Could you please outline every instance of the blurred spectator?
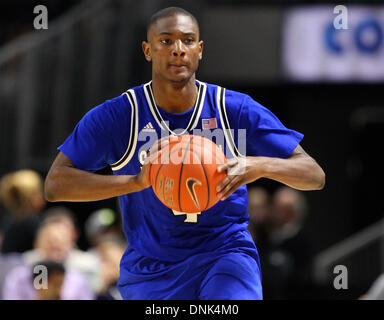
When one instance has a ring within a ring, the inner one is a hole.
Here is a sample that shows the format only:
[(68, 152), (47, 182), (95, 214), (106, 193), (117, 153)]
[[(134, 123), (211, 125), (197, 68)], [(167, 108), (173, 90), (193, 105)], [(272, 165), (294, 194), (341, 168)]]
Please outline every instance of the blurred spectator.
[(119, 275), (119, 267), (121, 258), (127, 245), (125, 240), (122, 234), (120, 225), (117, 223), (118, 218), (116, 212), (109, 208), (103, 208), (94, 212), (90, 215), (85, 223), (85, 231), (87, 239), (91, 246), (88, 252), (101, 261), (101, 286), (98, 295), (98, 299), (103, 300), (120, 300), (121, 296), (116, 286)]
[(46, 204), (43, 195), (43, 182), (41, 177), (37, 172), (30, 170), (21, 170), (4, 175), (0, 182), (0, 198), (5, 208), (8, 212), (10, 221), (8, 221), (7, 226), (4, 232), (1, 248), (1, 253), (6, 253), (17, 252), (21, 253), (31, 249), (39, 225), (40, 219), (39, 213), (43, 210)]
[(53, 221), (57, 222), (61, 222), (65, 224), (70, 228), (72, 236), (72, 240), (74, 244), (76, 244), (79, 238), (80, 234), (80, 229), (78, 225), (77, 219), (73, 212), (69, 209), (65, 207), (59, 206), (54, 206), (43, 212), (42, 219), (44, 223)]
[(71, 236), (71, 248), (65, 260), (65, 265), (84, 274), (87, 278), (94, 292), (99, 292), (101, 284), (100, 275), (101, 262), (99, 257), (77, 248), (77, 244), (80, 234), (80, 229), (78, 226), (77, 220), (72, 211), (65, 207), (55, 206), (44, 212), (43, 217), (43, 224), (56, 222), (65, 224), (69, 228)]
[(117, 242), (112, 240), (108, 240), (99, 243), (95, 249), (95, 250), (100, 257), (102, 265), (101, 270), (101, 275), (102, 285), (97, 298), (100, 300), (123, 300), (117, 288), (117, 283), (119, 276), (119, 271), (120, 261), (125, 249), (125, 247), (121, 242)]
[(22, 265), (23, 265), (23, 261), (20, 253), (11, 253), (7, 254), (3, 254), (5, 255), (0, 254), (0, 300), (4, 300), (2, 295), (4, 284), (8, 274), (11, 270), (17, 266)]
[(375, 280), (369, 289), (364, 295), (359, 298), (361, 300), (384, 300), (384, 273), (383, 273)]
[(303, 226), (307, 212), (307, 204), (303, 192), (284, 186), (276, 190), (272, 197), (271, 209), (264, 222), (264, 228), (265, 232), (260, 234), (256, 243), (260, 254), (263, 260), (262, 267), (264, 291), (264, 295), (265, 299), (281, 299), (298, 298), (296, 294), (300, 294), (300, 290), (306, 286), (309, 280), (312, 254), (309, 240)]
[[(23, 265), (13, 268), (8, 274), (5, 281), (3, 289), (3, 296), (4, 300), (30, 300), (45, 299), (76, 300), (89, 300), (94, 299), (94, 295), (90, 289), (86, 280), (81, 274), (75, 271), (66, 269), (65, 274), (63, 279), (64, 265), (56, 261), (45, 261), (47, 260), (31, 265)], [(35, 280), (39, 272), (36, 273), (35, 266), (40, 265), (46, 266), (48, 273), (48, 289), (39, 289), (35, 287)]]
[[(11, 220), (11, 216), (9, 212), (3, 211), (2, 212), (0, 207), (0, 251), (1, 253), (1, 249), (3, 240), (4, 233), (7, 228), (8, 227)], [(1, 202), (0, 200), (0, 204), (1, 206)]]
[(118, 223), (118, 217), (115, 211), (109, 208), (102, 208), (92, 213), (88, 218), (85, 223), (85, 231), (89, 244), (94, 247), (100, 243), (106, 240), (125, 241), (121, 231), (121, 227)]
[(250, 219), (248, 229), (252, 236), (256, 244), (258, 238), (264, 234), (265, 230), (264, 231), (265, 222), (269, 213), (270, 207), (270, 196), (268, 192), (264, 188), (260, 187), (250, 187), (248, 191), (249, 202), (249, 206), (248, 210), (249, 210)]
[(85, 291), (85, 296), (90, 298), (88, 291), (97, 292), (100, 287), (100, 261), (95, 256), (82, 251), (75, 248), (73, 230), (68, 223), (53, 218), (48, 215), (39, 229), (33, 249), (22, 254), (23, 259), (28, 266), (32, 266), (39, 261), (48, 259), (57, 262), (63, 263), (66, 269), (78, 273), (77, 278), (85, 281), (89, 289)]
[[(60, 263), (55, 262), (47, 260), (48, 261), (43, 261), (34, 266), (33, 271), (33, 281), (36, 292), (36, 300), (60, 300), (62, 296), (62, 292), (65, 276), (65, 270), (64, 266)], [(36, 275), (35, 268), (39, 266), (45, 266), (47, 273), (47, 280), (46, 287), (39, 288), (35, 286), (35, 280), (38, 284), (39, 282), (37, 278), (38, 271)]]

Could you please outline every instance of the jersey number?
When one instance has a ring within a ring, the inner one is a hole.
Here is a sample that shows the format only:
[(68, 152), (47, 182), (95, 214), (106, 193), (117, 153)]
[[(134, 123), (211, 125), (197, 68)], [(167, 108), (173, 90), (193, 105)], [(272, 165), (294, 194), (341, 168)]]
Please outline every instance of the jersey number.
[(174, 215), (176, 216), (181, 215), (186, 215), (186, 220), (185, 218), (184, 222), (193, 223), (197, 223), (197, 219), (199, 214), (201, 214), (201, 212), (193, 213), (187, 213), (174, 210), (172, 210)]

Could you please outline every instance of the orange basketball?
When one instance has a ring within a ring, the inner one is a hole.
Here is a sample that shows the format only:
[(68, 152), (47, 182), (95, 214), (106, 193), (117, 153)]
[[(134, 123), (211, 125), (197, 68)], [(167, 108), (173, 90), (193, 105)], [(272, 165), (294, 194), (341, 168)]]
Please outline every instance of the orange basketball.
[(213, 142), (205, 137), (192, 135), (183, 135), (181, 136), (170, 136), (169, 143), (162, 147), (161, 151), (154, 162), (151, 164), (150, 173), (151, 184), (155, 193), (162, 203), (171, 209), (181, 212), (190, 213), (196, 213), (209, 209), (218, 202), (216, 187), (226, 177), (226, 172), (218, 172), (216, 168), (226, 161), (226, 157), (220, 148)]

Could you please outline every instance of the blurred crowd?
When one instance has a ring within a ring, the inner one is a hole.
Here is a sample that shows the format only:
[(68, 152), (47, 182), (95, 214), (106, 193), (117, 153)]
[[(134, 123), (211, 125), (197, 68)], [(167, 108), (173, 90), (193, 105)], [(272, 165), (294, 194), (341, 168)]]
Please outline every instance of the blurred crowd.
[(11, 1), (4, 1), (0, 2), (0, 11), (2, 14), (0, 21), (0, 46), (4, 45), (9, 42), (26, 33), (33, 31), (33, 20), (35, 16), (34, 12), (34, 7), (40, 4), (45, 5), (49, 10), (49, 19), (52, 20), (58, 17), (82, 0), (69, 0), (65, 1), (57, 0), (46, 0), (42, 3), (28, 0), (18, 0), (17, 2)]
[[(0, 195), (2, 211), (0, 215), (0, 299), (9, 300), (61, 299), (66, 300), (120, 300), (121, 298), (116, 286), (119, 274), (119, 265), (121, 257), (127, 245), (123, 236), (116, 212), (109, 208), (100, 209), (90, 214), (82, 229), (78, 224), (75, 214), (68, 208), (61, 206), (53, 206), (48, 208), (43, 196), (43, 179), (37, 172), (30, 170), (22, 170), (5, 174), (0, 181)], [(90, 246), (88, 250), (80, 250), (77, 245), (79, 240), (80, 232), (84, 232)]]
[(304, 193), (285, 186), (281, 186), (271, 194), (265, 189), (261, 187), (253, 187), (249, 188), (249, 211), (250, 217), (249, 230), (254, 240), (259, 252), (263, 277), (263, 290), (265, 299), (280, 299), (299, 298), (302, 293), (310, 287), (311, 279), (311, 273), (313, 250), (310, 239), (304, 227), (308, 210), (307, 203)]
[[(79, 226), (76, 216), (68, 207), (58, 206), (48, 207), (43, 195), (43, 178), (34, 170), (20, 170), (1, 176), (0, 184), (0, 300), (36, 300), (40, 299), (85, 300), (120, 300), (121, 296), (116, 287), (119, 274), (119, 264), (127, 244), (124, 238), (117, 214), (113, 209), (103, 208), (91, 213), (87, 218), (83, 226)], [(306, 226), (306, 218), (309, 210), (305, 193), (282, 185), (272, 193), (259, 186), (249, 186), (249, 230), (259, 251), (263, 278), (263, 289), (264, 299), (301, 299), (313, 283), (311, 270), (314, 253)], [(384, 299), (384, 275), (381, 275), (360, 299)], [(89, 248), (85, 251), (78, 248), (80, 233), (83, 232), (89, 244)]]
[[(249, 230), (259, 251), (263, 280), (263, 289), (264, 299), (306, 299), (306, 293), (309, 297), (316, 288), (313, 272), (313, 265), (315, 253), (306, 223), (309, 210), (305, 193), (285, 186), (279, 186), (272, 194), (262, 187), (254, 186), (249, 189), (249, 211), (250, 217)], [(361, 296), (356, 298), (363, 300), (384, 300), (384, 274), (381, 274)]]

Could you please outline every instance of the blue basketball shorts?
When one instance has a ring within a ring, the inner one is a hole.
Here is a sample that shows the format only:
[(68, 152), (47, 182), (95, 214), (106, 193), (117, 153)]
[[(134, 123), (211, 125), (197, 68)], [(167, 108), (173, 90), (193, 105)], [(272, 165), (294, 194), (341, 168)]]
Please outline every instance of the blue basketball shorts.
[[(151, 274), (121, 276), (119, 280), (118, 287), (123, 299), (146, 300), (262, 300), (261, 272), (259, 259), (252, 256), (245, 252), (237, 251), (211, 255), (207, 253), (195, 255), (162, 271)], [(122, 265), (120, 271), (124, 273), (124, 266)]]

